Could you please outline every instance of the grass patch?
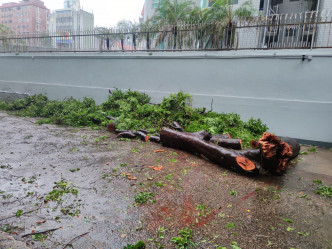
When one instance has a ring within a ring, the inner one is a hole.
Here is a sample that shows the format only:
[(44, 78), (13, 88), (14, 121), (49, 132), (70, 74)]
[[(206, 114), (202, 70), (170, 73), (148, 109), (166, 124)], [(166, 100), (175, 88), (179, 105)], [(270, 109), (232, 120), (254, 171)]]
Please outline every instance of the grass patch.
[(140, 192), (140, 193), (134, 196), (134, 199), (137, 204), (143, 204), (147, 202), (154, 203), (155, 203), (155, 198), (154, 200), (155, 194), (151, 192), (148, 192), (150, 193), (143, 191), (145, 192)]
[(310, 152), (317, 153), (317, 150), (315, 146), (311, 146), (313, 147), (309, 147), (308, 150)]
[(123, 248), (126, 249), (145, 249), (146, 247), (145, 243), (144, 242), (140, 240), (141, 241), (139, 241), (135, 244), (134, 245), (130, 244), (129, 244)]
[(326, 198), (331, 198), (332, 196), (332, 186), (321, 186), (319, 187), (318, 187), (316, 191), (314, 193), (321, 195)]
[(193, 242), (192, 237), (192, 229), (191, 229), (187, 227), (183, 230), (180, 230), (179, 232), (179, 236), (177, 237), (173, 237), (171, 240), (177, 247), (179, 249), (196, 248), (197, 246), (197, 244)]

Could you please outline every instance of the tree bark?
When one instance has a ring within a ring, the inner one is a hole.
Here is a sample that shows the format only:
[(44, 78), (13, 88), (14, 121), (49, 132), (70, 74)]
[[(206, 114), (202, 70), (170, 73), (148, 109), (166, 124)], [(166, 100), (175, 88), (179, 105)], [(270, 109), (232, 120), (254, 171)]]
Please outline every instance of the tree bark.
[(149, 136), (145, 133), (141, 131), (136, 131), (133, 133), (137, 136), (143, 141), (147, 142), (149, 140)]
[(260, 148), (249, 150), (234, 150), (221, 147), (204, 140), (204, 131), (196, 133), (191, 133), (175, 131), (167, 128), (163, 128), (160, 134), (160, 138), (163, 145), (202, 155), (214, 162), (224, 167), (243, 172), (258, 173), (261, 168), (273, 173), (281, 174), (286, 168), (288, 162), (293, 155), (292, 149), (290, 145), (281, 141), (277, 136), (265, 132), (258, 142)]
[(150, 141), (157, 143), (160, 143), (160, 137), (156, 136), (150, 136), (149, 140), (150, 138)]
[[(251, 148), (261, 149), (264, 154), (263, 155), (265, 169), (279, 174), (283, 172), (286, 168), (286, 164), (291, 160), (298, 156), (300, 151), (300, 145), (296, 139), (288, 137), (279, 138), (276, 136), (268, 133), (264, 133), (262, 137), (258, 142), (254, 140), (250, 142)], [(276, 160), (277, 157), (280, 160)]]
[(222, 147), (230, 149), (238, 150), (242, 150), (242, 140), (240, 139), (233, 139), (217, 138), (213, 137), (210, 139), (210, 143), (211, 142)]
[(136, 135), (131, 131), (125, 131), (120, 133), (115, 137), (120, 138), (127, 138), (131, 139), (136, 138)]
[(160, 135), (161, 142), (165, 145), (173, 148), (180, 149), (201, 154), (203, 155), (212, 161), (224, 167), (234, 169), (232, 170), (253, 173), (258, 173), (260, 167), (259, 163), (251, 160), (243, 156), (239, 151), (229, 150), (208, 142), (203, 139), (197, 135), (185, 132), (180, 132), (172, 130), (167, 128), (162, 128)]

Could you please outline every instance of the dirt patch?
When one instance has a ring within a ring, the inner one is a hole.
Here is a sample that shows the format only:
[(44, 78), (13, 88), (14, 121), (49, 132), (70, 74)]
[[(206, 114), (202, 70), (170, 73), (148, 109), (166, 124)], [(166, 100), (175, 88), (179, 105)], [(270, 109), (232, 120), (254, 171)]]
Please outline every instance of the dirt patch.
[[(29, 248), (62, 248), (69, 242), (76, 248), (122, 248), (128, 243), (133, 244), (139, 240), (145, 241), (149, 249), (163, 245), (167, 248), (176, 248), (170, 239), (178, 235), (179, 230), (189, 227), (193, 229), (193, 240), (198, 244), (198, 248), (216, 248), (221, 245), (229, 248), (234, 241), (242, 248), (331, 248), (332, 237), (330, 232), (332, 223), (331, 200), (313, 193), (318, 186), (312, 181), (319, 179), (326, 185), (332, 185), (332, 168), (328, 165), (332, 158), (332, 151), (321, 149), (316, 153), (311, 152), (300, 156), (300, 161), (294, 163), (283, 177), (270, 176), (250, 177), (228, 171), (201, 158), (152, 143), (146, 143), (139, 141), (119, 141), (105, 130), (96, 130), (48, 125), (36, 126), (36, 119), (15, 117), (0, 111), (0, 166), (0, 228), (18, 241), (25, 242)], [(134, 201), (140, 193), (152, 194), (145, 203), (139, 204)], [(60, 228), (52, 232), (38, 233), (55, 228)], [(146, 166), (162, 167), (158, 170)], [(33, 232), (38, 234), (26, 235)]]

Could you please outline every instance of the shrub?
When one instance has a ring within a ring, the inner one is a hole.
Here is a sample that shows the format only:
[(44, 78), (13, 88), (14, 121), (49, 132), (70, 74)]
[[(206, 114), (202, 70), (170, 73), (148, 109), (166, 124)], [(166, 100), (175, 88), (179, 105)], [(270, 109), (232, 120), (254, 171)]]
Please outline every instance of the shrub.
[(105, 126), (112, 121), (107, 120), (107, 116), (114, 117), (117, 119), (117, 129), (128, 130), (148, 129), (156, 133), (164, 126), (169, 126), (173, 121), (177, 121), (184, 127), (185, 131), (192, 132), (203, 130), (203, 129), (213, 134), (223, 134), (228, 133), (235, 138), (242, 138), (244, 146), (248, 146), (251, 140), (256, 140), (267, 130), (267, 126), (263, 124), (261, 120), (252, 118), (245, 122), (240, 119), (240, 115), (233, 113), (228, 114), (212, 112), (200, 113), (201, 109), (191, 107), (191, 96), (182, 92), (171, 94), (168, 98), (164, 97), (162, 103), (155, 105), (149, 104), (151, 99), (147, 94), (129, 90), (124, 92), (116, 88), (106, 101), (100, 105), (96, 105), (95, 101), (91, 98), (84, 98), (82, 101), (71, 98), (62, 101), (54, 100), (49, 100), (46, 96), (41, 94), (9, 102), (0, 102), (0, 109), (11, 111), (15, 111), (14, 114), (22, 116), (39, 117), (43, 118), (37, 123), (50, 123), (74, 126)]

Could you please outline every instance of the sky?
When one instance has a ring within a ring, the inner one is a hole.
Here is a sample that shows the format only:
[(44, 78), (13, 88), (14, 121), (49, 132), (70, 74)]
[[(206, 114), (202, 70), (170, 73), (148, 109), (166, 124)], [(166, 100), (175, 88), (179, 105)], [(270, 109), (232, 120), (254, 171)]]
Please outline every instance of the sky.
[[(95, 22), (95, 26), (102, 27), (111, 27), (116, 25), (118, 21), (124, 19), (137, 22), (142, 10), (144, 4), (144, 0), (80, 0), (81, 6), (86, 11), (94, 13)], [(47, 8), (51, 10), (59, 9), (63, 8), (63, 0), (42, 0)], [(0, 4), (10, 2), (20, 2), (20, 0), (0, 0)]]

